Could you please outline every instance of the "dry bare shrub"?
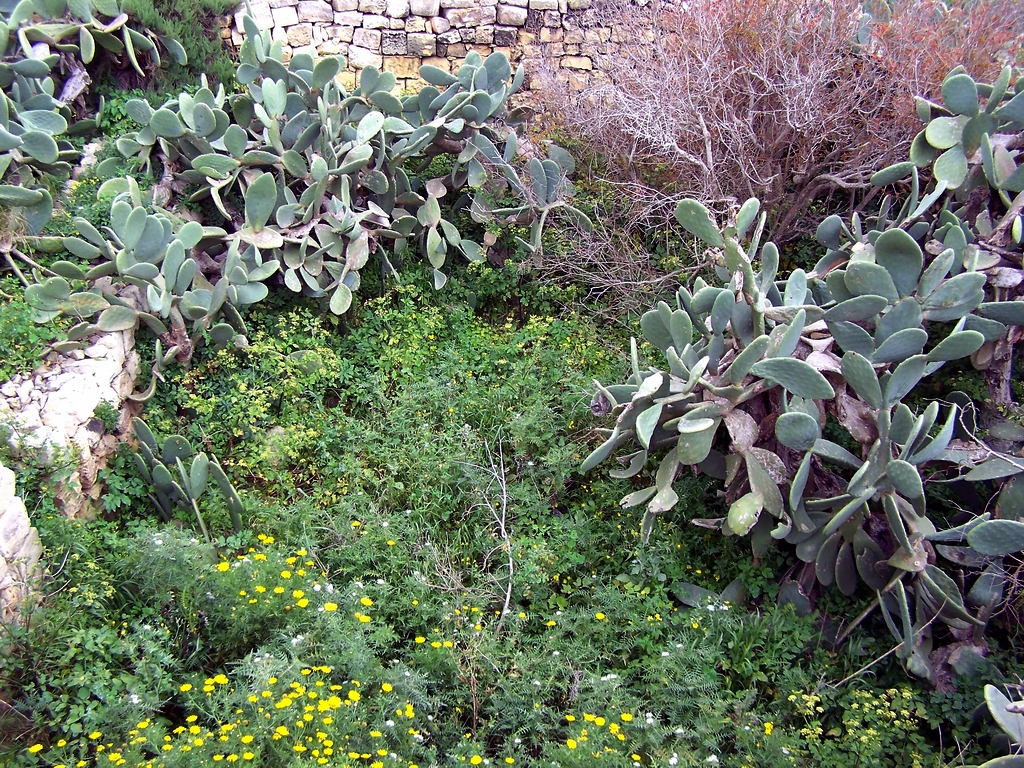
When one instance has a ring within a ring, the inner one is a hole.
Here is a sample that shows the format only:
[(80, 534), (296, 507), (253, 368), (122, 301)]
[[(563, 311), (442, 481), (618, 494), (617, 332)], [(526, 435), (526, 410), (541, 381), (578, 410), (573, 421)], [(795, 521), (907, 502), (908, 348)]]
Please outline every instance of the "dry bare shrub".
[(1024, 14), (1016, 0), (996, 0), (953, 9), (925, 0), (900, 3), (884, 22), (865, 25), (861, 0), (690, 0), (680, 4), (656, 3), (642, 10), (627, 2), (606, 3), (591, 21), (630, 31), (629, 40), (601, 63), (608, 80), (576, 95), (557, 87), (550, 76), (540, 89), (563, 124), (589, 139), (594, 149), (626, 172), (623, 191), (656, 219), (665, 211), (665, 197), (693, 196), (722, 212), (749, 195), (759, 197), (770, 214), (770, 236), (781, 242), (812, 229), (815, 223), (800, 220), (811, 202), (829, 194), (867, 189), (872, 172), (905, 158), (915, 130), (913, 95), (935, 92), (948, 70), (964, 59), (980, 75), (992, 66), (979, 66), (985, 56), (1016, 56), (1024, 27)]
[[(563, 220), (560, 227), (563, 238), (574, 244), (568, 255), (550, 254), (536, 255), (527, 262), (529, 267), (553, 279), (586, 287), (588, 311), (603, 315), (606, 319), (641, 314), (651, 305), (653, 297), (672, 292), (700, 268), (700, 264), (687, 268), (666, 269), (663, 261), (653, 255), (649, 248), (649, 238), (642, 237), (627, 221), (624, 226), (620, 218), (629, 212), (619, 210), (595, 216), (593, 230), (572, 229), (571, 222)], [(673, 258), (676, 263), (691, 263), (693, 258)]]
[[(963, 66), (978, 82), (992, 82), (1005, 64), (1022, 63), (1020, 58), (1024, 41), (1024, 5), (1018, 0), (978, 0), (947, 5), (937, 0), (915, 0), (898, 4), (895, 9), (868, 7), (874, 17), (869, 47), (879, 66), (897, 83), (902, 83), (909, 102), (914, 95), (934, 99), (939, 97), (943, 80), (954, 66)], [(915, 130), (920, 126), (914, 121)]]

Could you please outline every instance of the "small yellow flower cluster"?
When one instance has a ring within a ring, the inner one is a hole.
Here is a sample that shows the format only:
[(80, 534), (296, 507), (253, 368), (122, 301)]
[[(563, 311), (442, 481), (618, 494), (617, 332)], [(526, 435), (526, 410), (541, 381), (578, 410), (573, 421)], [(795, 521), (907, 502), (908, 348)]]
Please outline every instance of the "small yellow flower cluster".
[(212, 576), (231, 580), (231, 584), (242, 580), (242, 588), (236, 591), (241, 599), (237, 608), (243, 612), (258, 610), (275, 612), (312, 609), (322, 611), (337, 611), (337, 604), (326, 600), (335, 592), (327, 580), (327, 574), (316, 567), (316, 563), (304, 548), (286, 556), (273, 548), (275, 537), (260, 533), (257, 537), (263, 549), (250, 548), (246, 554), (237, 555), (233, 561), (221, 560), (212, 569)]
[[(272, 676), (246, 700), (250, 707), (237, 709), (232, 721), (204, 725), (199, 714), (189, 714), (180, 724), (166, 732), (145, 718), (127, 733), (131, 739), (120, 745), (105, 740), (101, 731), (90, 733), (80, 756), (96, 755), (95, 759), (70, 763), (78, 768), (128, 765), (143, 768), (160, 768), (169, 762), (201, 766), (222, 762), (260, 765), (271, 756), (265, 752), (275, 742), (302, 762), (308, 761), (312, 765), (350, 765), (353, 759), (371, 761), (383, 768), (386, 756), (388, 768), (414, 766), (419, 758), (417, 746), (423, 737), (414, 723), (417, 714), (412, 702), (396, 697), (394, 684), (385, 681), (371, 688), (356, 680), (332, 681), (330, 665), (303, 667), (294, 681)], [(26, 750), (29, 756), (53, 766), (69, 768), (63, 750), (69, 743), (63, 739), (48, 751), (43, 744), (34, 744)], [(222, 673), (207, 679), (212, 686), (241, 685)], [(408, 724), (396, 728), (394, 718), (407, 718)], [(193, 689), (189, 682), (179, 686), (185, 692)]]
[[(611, 745), (618, 743), (625, 748), (628, 735), (625, 726), (635, 720), (631, 712), (623, 712), (613, 715), (605, 716), (584, 712), (582, 726), (565, 739), (565, 747), (571, 750), (585, 747), (591, 750), (591, 755), (596, 759), (608, 754), (615, 754), (616, 750)], [(578, 723), (578, 718), (572, 714), (567, 714), (563, 717), (568, 724)]]

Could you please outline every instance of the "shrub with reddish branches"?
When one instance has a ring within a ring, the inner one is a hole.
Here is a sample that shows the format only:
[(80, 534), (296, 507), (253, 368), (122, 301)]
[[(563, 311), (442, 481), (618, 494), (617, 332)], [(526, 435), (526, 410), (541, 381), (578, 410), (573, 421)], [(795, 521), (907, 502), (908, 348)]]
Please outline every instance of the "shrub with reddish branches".
[(860, 0), (692, 0), (638, 8), (630, 3), (608, 3), (594, 17), (638, 31), (601, 65), (608, 80), (576, 95), (548, 83), (541, 89), (560, 122), (590, 139), (593, 148), (620, 168), (624, 188), (640, 218), (661, 212), (681, 196), (693, 196), (724, 213), (737, 201), (756, 195), (771, 213), (772, 238), (783, 242), (805, 231), (801, 216), (811, 202), (840, 192), (852, 206), (874, 172), (906, 157), (910, 141), (920, 126), (915, 116), (914, 96), (936, 94), (947, 72), (961, 63), (983, 80), (1019, 55), (1024, 37), (1024, 7), (1015, 0), (982, 0), (948, 6), (933, 0), (913, 0), (880, 6), (869, 16)]

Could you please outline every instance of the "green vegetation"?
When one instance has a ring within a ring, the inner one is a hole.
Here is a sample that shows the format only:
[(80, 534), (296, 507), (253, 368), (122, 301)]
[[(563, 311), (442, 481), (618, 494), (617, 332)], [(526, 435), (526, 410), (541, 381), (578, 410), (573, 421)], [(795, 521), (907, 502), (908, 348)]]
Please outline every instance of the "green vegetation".
[(123, 0), (121, 7), (139, 26), (152, 31), (164, 38), (178, 41), (187, 56), (187, 62), (181, 63), (172, 59), (163, 67), (153, 72), (145, 82), (147, 89), (154, 91), (168, 90), (179, 83), (194, 82), (200, 73), (205, 73), (212, 83), (224, 83), (228, 88), (233, 81), (235, 65), (229, 49), (220, 37), (219, 18), (236, 11), (239, 4), (231, 0)]
[[(14, 47), (3, 67), (8, 162), (0, 194), (10, 206), (0, 323), (3, 377), (33, 368), (45, 350), (77, 351), (94, 333), (132, 329), (152, 357), (124, 414), (107, 402), (92, 414), (109, 434), (138, 414), (105, 468), (98, 520), (67, 520), (57, 495), (75, 457), (45, 468), (30, 450), (3, 451), (44, 546), (41, 580), (20, 621), (0, 627), (0, 763), (25, 768), (75, 766), (331, 765), (400, 768), (457, 765), (584, 766), (970, 766), (997, 758), (1024, 742), (1011, 681), (1019, 678), (1022, 425), (1013, 355), (1024, 321), (1020, 279), (1024, 78), (1008, 67), (989, 85), (954, 69), (935, 101), (922, 102), (910, 159), (873, 174), (880, 195), (870, 215), (819, 201), (816, 238), (782, 250), (761, 239), (771, 221), (754, 198), (719, 215), (690, 199), (645, 231), (609, 232), (606, 246), (647, 260), (621, 273), (592, 255), (554, 281), (538, 280), (529, 267), (572, 260), (619, 191), (591, 175), (566, 184), (579, 159), (553, 144), (523, 163), (505, 100), (523, 80), (502, 55), (470, 56), (454, 75), (426, 66), (420, 94), (393, 96), (394, 77), (367, 67), (351, 94), (337, 84), (342, 59), (290, 58), (249, 20), (235, 83), (151, 81), (170, 96), (104, 87), (109, 111), (87, 124), (109, 137), (93, 168), (62, 187), (76, 153), (64, 111), (40, 96), (55, 60), (29, 64)], [(183, 47), (192, 61), (211, 52), (173, 25), (203, 26), (176, 3), (126, 3), (151, 33), (116, 26), (117, 39), (151, 55)], [(97, 23), (81, 16), (72, 26), (83, 61)], [(36, 4), (6, 13), (10, 29), (30, 32)], [(80, 13), (83, 4), (52, 2), (53, 14)], [(590, 471), (625, 450), (607, 477)], [(600, 299), (626, 295), (630, 312)]]
[[(231, 754), (265, 765), (291, 765), (296, 746), (323, 752), (327, 740), (363, 755), (385, 749), (384, 764), (442, 764), (479, 755), (497, 763), (583, 765), (599, 750), (612, 765), (631, 765), (634, 753), (653, 764), (700, 764), (714, 754), (726, 765), (812, 765), (827, 757), (847, 764), (884, 755), (891, 766), (938, 763), (939, 732), (968, 738), (970, 706), (949, 717), (938, 695), (909, 687), (889, 670), (873, 686), (818, 690), (819, 679), (837, 682), (888, 649), (868, 635), (841, 653), (828, 652), (814, 621), (766, 603), (755, 611), (717, 600), (690, 610), (673, 595), (676, 584), (692, 581), (712, 591), (740, 577), (754, 593), (765, 573), (745, 570), (746, 547), (689, 525), (688, 516), (713, 516), (718, 505), (703, 479), (679, 480), (687, 514), (664, 516), (650, 545), (643, 546), (631, 513), (616, 508), (627, 481), (579, 479), (580, 437), (593, 421), (584, 395), (591, 377), (614, 375), (622, 364), (580, 320), (530, 316), (495, 324), (433, 292), (426, 269), (416, 282), (366, 306), (348, 334), (339, 337), (312, 304), (251, 313), (252, 346), (209, 355), (187, 374), (171, 376), (146, 409), (150, 425), (205, 440), (235, 478), (248, 512), (242, 534), (232, 534), (228, 510), (211, 497), (202, 511), (215, 546), (187, 532), (196, 518), (183, 510), (176, 526), (159, 525), (140, 499), (118, 523), (72, 523), (32, 499), (52, 567), (64, 561), (62, 589), (34, 612), (28, 630), (12, 629), (19, 677), (6, 683), (22, 710), (39, 724), (22, 745), (44, 744), (37, 756), (50, 765), (114, 751), (131, 764), (158, 752), (168, 764), (203, 764)], [(137, 481), (133, 464), (114, 467), (124, 485)], [(316, 726), (299, 727), (308, 705)], [(87, 669), (92, 683), (84, 690), (77, 677)]]
[[(5, 278), (0, 285), (0, 328), (4, 329), (0, 337), (0, 377), (5, 383), (15, 375), (29, 373), (40, 365), (40, 356), (48, 344), (60, 336), (62, 329), (61, 325), (40, 325), (34, 321), (32, 310), (25, 304), (20, 295), (22, 288), (14, 279)], [(66, 328), (67, 323), (61, 324)]]
[[(959, 407), (973, 405), (966, 393), (957, 393), (943, 421), (938, 400), (916, 414), (902, 400), (949, 361), (970, 357), (1024, 323), (1024, 301), (985, 301), (985, 284), (1001, 282), (993, 270), (1001, 258), (981, 249), (1007, 242), (1021, 244), (1021, 218), (1005, 194), (1024, 189), (1011, 164), (997, 164), (990, 136), (1024, 130), (1024, 112), (1007, 93), (1012, 69), (1005, 67), (980, 111), (978, 85), (965, 73), (953, 71), (942, 87), (948, 107), (923, 104), (927, 128), (919, 133), (908, 161), (877, 172), (872, 181), (882, 187), (910, 174), (913, 192), (900, 206), (887, 196), (870, 231), (855, 213), (849, 227), (835, 214), (817, 228), (817, 238), (826, 251), (809, 275), (798, 267), (784, 282), (776, 280), (781, 256), (774, 242), (759, 246), (766, 219), (753, 197), (738, 210), (734, 223), (721, 230), (704, 205), (689, 199), (678, 204), (674, 216), (685, 229), (721, 254), (714, 263), (721, 287), (696, 278), (692, 292), (680, 287), (674, 309), (664, 301), (639, 321), (648, 342), (664, 353), (669, 371), (640, 369), (635, 340), (631, 342), (632, 375), (624, 385), (597, 388), (593, 408), (617, 416), (613, 431), (582, 465), (587, 472), (627, 444), (630, 450), (612, 476), (633, 478), (644, 470), (650, 453), (664, 451), (653, 485), (625, 496), (622, 507), (648, 506), (642, 525), (646, 539), (656, 518), (679, 502), (673, 486), (680, 465), (694, 465), (724, 481), (730, 504), (726, 518), (705, 522), (734, 535), (750, 535), (755, 556), (763, 555), (776, 539), (792, 544), (805, 567), (782, 587), (781, 598), (809, 611), (808, 592), (815, 582), (853, 596), (861, 579), (876, 593), (887, 624), (901, 644), (897, 655), (913, 674), (939, 682), (930, 654), (934, 640), (931, 625), (937, 618), (953, 630), (971, 631), (975, 647), (961, 649), (981, 659), (985, 626), (1003, 601), (1008, 576), (1001, 557), (1024, 550), (1024, 525), (1015, 519), (1023, 501), (1017, 480), (1007, 483), (996, 504), (996, 521), (986, 513), (957, 527), (929, 518), (922, 474), (937, 459), (951, 460), (946, 452), (957, 429)], [(946, 190), (965, 184), (968, 160), (981, 147), (981, 159), (975, 159), (976, 193), (991, 185), (988, 227), (972, 228), (965, 205), (946, 199), (938, 216), (930, 211)], [(1006, 477), (1021, 472), (1011, 456), (995, 453), (982, 463), (964, 457), (959, 463), (973, 470), (967, 479)], [(929, 543), (964, 543), (968, 548), (939, 548), (940, 554), (961, 566), (962, 587), (930, 560)], [(918, 167), (933, 163), (936, 185), (919, 201)], [(995, 436), (1024, 441), (1024, 429), (1005, 422)], [(723, 422), (731, 445), (728, 454), (712, 448)], [(829, 414), (843, 431), (836, 442), (822, 435)], [(927, 237), (937, 253), (927, 268), (919, 240)], [(975, 429), (960, 421), (959, 430), (972, 438)], [(947, 333), (935, 324), (956, 322)]]

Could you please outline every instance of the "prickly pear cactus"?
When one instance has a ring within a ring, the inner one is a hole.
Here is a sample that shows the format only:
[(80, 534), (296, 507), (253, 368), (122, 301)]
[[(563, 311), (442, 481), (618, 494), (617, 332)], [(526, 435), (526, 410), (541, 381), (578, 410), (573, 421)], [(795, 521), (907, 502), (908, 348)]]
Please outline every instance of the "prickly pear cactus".
[[(234, 240), (223, 255), (220, 277), (212, 284), (201, 271), (193, 255), (195, 249), (208, 252), (215, 250), (225, 233), (222, 229), (174, 219), (164, 211), (145, 207), (137, 183), (130, 177), (105, 184), (106, 190), (124, 188), (111, 199), (110, 225), (103, 234), (84, 218), (74, 219), (81, 236), (63, 238), (64, 249), (88, 263), (84, 266), (67, 260), (51, 264), (52, 276), (27, 287), (25, 296), (39, 323), (63, 314), (82, 321), (70, 329), (67, 341), (53, 345), (63, 353), (82, 346), (93, 333), (127, 330), (141, 321), (169, 345), (166, 354), (158, 344), (150, 388), (131, 397), (142, 401), (151, 396), (161, 371), (173, 358), (187, 359), (194, 345), (205, 337), (217, 347), (238, 339), (246, 331), (239, 309), (262, 300), (269, 293), (264, 281), (277, 272), (279, 265), (274, 260), (260, 262), (241, 256)], [(82, 283), (91, 286), (82, 291), (72, 288)]]
[[(917, 413), (902, 401), (917, 384), (951, 360), (979, 356), (988, 345), (1012, 345), (1024, 324), (1024, 302), (1012, 299), (1021, 281), (1019, 235), (1024, 193), (1009, 201), (1015, 173), (1003, 158), (992, 198), (1006, 205), (1002, 214), (993, 202), (979, 215), (965, 191), (991, 180), (985, 169), (985, 141), (1008, 144), (1000, 129), (1019, 131), (1018, 95), (1007, 100), (1008, 70), (993, 87), (970, 89), (963, 73), (953, 72), (944, 91), (953, 115), (918, 138), (913, 160), (880, 171), (872, 181), (882, 187), (910, 177), (909, 195), (899, 207), (887, 196), (870, 230), (855, 213), (849, 226), (836, 215), (824, 220), (816, 233), (826, 252), (809, 275), (798, 269), (784, 280), (778, 279), (779, 252), (773, 243), (759, 244), (765, 220), (755, 199), (748, 200), (724, 228), (696, 201), (682, 201), (675, 212), (678, 223), (708, 246), (719, 284), (696, 280), (692, 290), (680, 287), (673, 306), (663, 301), (640, 320), (645, 338), (664, 356), (662, 365), (642, 369), (636, 343), (631, 348), (633, 375), (622, 385), (598, 387), (591, 410), (616, 418), (603, 443), (582, 464), (585, 472), (619, 453), (613, 477), (639, 478), (652, 457), (659, 457), (652, 484), (623, 498), (623, 507), (646, 506), (641, 532), (646, 540), (658, 515), (677, 504), (673, 482), (681, 466), (692, 465), (725, 481), (728, 512), (722, 519), (693, 521), (729, 535), (750, 535), (755, 553), (763, 553), (775, 540), (791, 543), (804, 566), (788, 589), (804, 598), (817, 583), (852, 595), (861, 582), (877, 592), (883, 615), (901, 645), (898, 654), (912, 673), (934, 680), (932, 626), (936, 620), (977, 640), (1004, 595), (1003, 556), (1024, 549), (1024, 525), (1016, 520), (989, 520), (987, 514), (953, 530), (939, 530), (929, 518), (921, 470), (936, 459), (971, 467), (978, 462), (956, 404), (932, 403)], [(956, 122), (957, 141), (971, 139), (971, 173), (946, 175), (953, 160), (921, 155), (921, 141), (931, 141)], [(936, 563), (937, 556), (970, 572), (973, 583), (965, 593)], [(831, 416), (849, 433), (845, 447), (824, 437), (823, 427)], [(935, 187), (922, 191), (917, 166), (934, 161)], [(1005, 477), (1018, 470), (989, 467), (989, 477)], [(989, 99), (983, 114), (977, 101), (982, 90)]]
[(153, 487), (149, 497), (165, 521), (171, 521), (176, 507), (194, 514), (204, 536), (209, 542), (210, 538), (197, 502), (207, 489), (211, 475), (227, 504), (235, 533), (241, 533), (244, 507), (238, 494), (215, 456), (208, 456), (203, 452), (196, 452), (186, 439), (178, 435), (169, 436), (160, 444), (142, 419), (133, 418), (133, 424), (138, 443), (138, 452), (132, 456), (140, 475)]
[[(69, 105), (91, 82), (85, 68), (102, 52), (125, 53), (140, 75), (144, 75), (136, 51), (148, 52), (158, 67), (160, 62), (157, 42), (145, 33), (131, 29), (117, 1), (59, 0), (44, 3), (20, 0), (7, 15), (0, 14), (0, 82), (0, 204), (12, 208), (31, 236), (39, 232), (52, 215), (53, 201), (45, 179), (65, 179), (79, 154), (64, 136), (84, 133), (96, 127), (95, 119), (76, 121)], [(186, 55), (180, 44), (170, 39), (160, 41), (182, 64)]]
[(910, 162), (919, 167), (930, 167), (941, 190), (971, 189), (983, 183), (1002, 195), (1008, 207), (1012, 204), (1007, 194), (1024, 192), (1024, 169), (1009, 138), (1024, 130), (1024, 78), (1018, 78), (1015, 87), (1011, 88), (1012, 69), (1007, 66), (992, 85), (978, 84), (962, 67), (952, 71), (943, 83), (941, 104), (917, 99), (918, 114), (927, 126), (916, 136), (910, 151)]
[[(394, 96), (395, 74), (364, 67), (356, 90), (348, 94), (335, 78), (345, 65), (341, 56), (315, 60), (301, 53), (282, 63), (281, 44), (245, 16), (246, 39), (240, 51), (237, 78), (246, 92), (231, 97), (204, 87), (193, 95), (184, 93), (155, 110), (141, 100), (128, 103), (129, 113), (146, 128), (117, 142), (119, 151), (145, 165), (156, 155), (181, 167), (180, 180), (201, 185), (192, 200), (211, 198), (224, 219), (230, 238), (244, 260), (278, 262), (289, 290), (327, 299), (334, 314), (345, 314), (360, 283), (360, 272), (373, 256), (387, 274), (406, 256), (420, 254), (432, 265), (435, 288), (448, 281), (442, 267), (452, 254), (474, 261), (484, 258), (480, 245), (464, 237), (442, 211), (467, 206), (476, 218), (489, 213), (488, 203), (505, 184), (527, 197), (539, 220), (533, 244), (540, 244), (540, 220), (559, 207), (586, 219), (564, 202), (563, 178), (572, 160), (563, 152), (552, 150), (552, 159), (532, 161), (529, 193), (511, 164), (517, 148), (515, 133), (505, 134), (496, 123), (514, 124), (504, 105), (523, 83), (523, 67), (513, 72), (505, 55), (497, 52), (484, 59), (472, 51), (455, 75), (431, 66), (421, 67), (421, 76), (430, 84), (414, 96)], [(420, 178), (430, 159), (441, 154), (455, 159), (451, 172), (435, 178)]]

